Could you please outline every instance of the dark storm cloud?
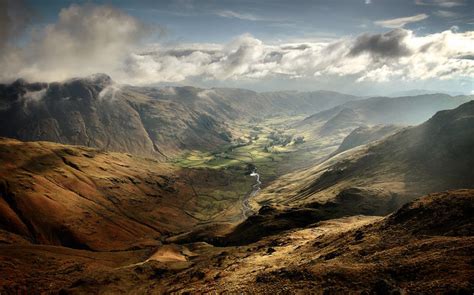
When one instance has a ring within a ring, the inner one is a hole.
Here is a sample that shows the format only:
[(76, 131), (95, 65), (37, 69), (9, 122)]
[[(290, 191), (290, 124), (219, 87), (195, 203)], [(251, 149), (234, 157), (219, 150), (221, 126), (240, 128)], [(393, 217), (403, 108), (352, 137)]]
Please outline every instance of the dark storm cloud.
[(355, 56), (366, 53), (377, 58), (396, 58), (409, 55), (413, 52), (408, 47), (405, 41), (409, 35), (409, 31), (401, 29), (397, 29), (383, 34), (363, 34), (356, 39), (350, 51), (349, 55)]
[(474, 60), (474, 55), (463, 55), (461, 56), (456, 57), (459, 59)]

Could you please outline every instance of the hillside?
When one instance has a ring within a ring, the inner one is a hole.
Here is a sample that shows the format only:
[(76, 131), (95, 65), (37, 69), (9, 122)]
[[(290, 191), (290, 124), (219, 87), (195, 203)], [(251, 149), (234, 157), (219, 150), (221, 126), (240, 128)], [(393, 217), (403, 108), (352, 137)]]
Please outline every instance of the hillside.
[[(237, 220), (241, 218), (241, 199), (251, 187), (253, 180), (242, 172), (230, 172), (207, 169), (186, 169), (129, 154), (106, 152), (91, 148), (64, 145), (46, 142), (24, 142), (0, 137), (0, 243), (11, 243), (20, 241), (37, 244), (56, 245), (79, 249), (103, 250), (120, 250), (156, 246), (167, 236), (189, 230), (199, 222)], [(245, 186), (236, 190), (235, 185)], [(231, 179), (237, 183), (232, 185)]]
[[(319, 294), (362, 293), (376, 294), (431, 293), (467, 294), (473, 290), (472, 278), (474, 271), (471, 260), (474, 249), (473, 226), (474, 190), (459, 190), (429, 195), (405, 206), (393, 214), (384, 218), (356, 216), (315, 223), (307, 227), (279, 233), (256, 242), (238, 247), (214, 247), (205, 243), (197, 243), (162, 247), (144, 263), (129, 264), (121, 268), (104, 267), (102, 272), (91, 272), (62, 289), (64, 294), (78, 294), (96, 291), (114, 293), (176, 292), (180, 293), (197, 291), (206, 292), (240, 292), (264, 294), (282, 294), (297, 290)], [(164, 254), (176, 258), (164, 260)], [(75, 277), (82, 271), (75, 271)]]
[(359, 146), (367, 144), (399, 131), (400, 127), (393, 125), (376, 125), (374, 126), (362, 126), (355, 129), (346, 137), (344, 139), (338, 148), (333, 154), (334, 155)]
[(454, 188), (471, 188), (474, 183), (474, 176), (472, 168), (474, 164), (474, 157), (470, 151), (474, 150), (474, 102), (470, 101), (453, 110), (440, 111), (426, 122), (418, 126), (404, 129), (378, 142), (337, 155), (312, 168), (285, 175), (261, 192), (255, 199), (256, 203), (265, 204), (271, 203), (288, 204), (316, 204), (333, 199), (348, 188), (362, 188), (374, 195), (393, 195), (401, 199), (412, 199), (423, 194)]
[[(472, 230), (473, 190), (467, 189), (433, 194), (407, 205), (403, 205), (426, 193), (449, 189), (472, 188), (474, 183), (472, 151), (474, 147), (474, 102), (468, 102), (453, 110), (441, 111), (419, 126), (406, 128), (375, 142), (344, 151), (315, 166), (282, 176), (255, 194), (254, 179), (248, 175), (253, 167), (233, 159), (222, 158), (195, 159), (196, 165), (180, 166), (134, 155), (48, 142), (26, 142), (5, 138), (0, 138), (0, 272), (4, 278), (0, 283), (0, 292), (8, 294), (26, 290), (57, 292), (64, 294), (103, 293), (191, 292), (196, 289), (205, 292), (287, 293), (291, 290), (311, 290), (331, 293), (364, 292), (368, 293), (413, 292), (427, 291), (431, 293), (467, 292), (473, 289), (471, 278), (474, 271), (469, 261), (473, 248)], [(376, 126), (353, 133), (349, 145), (371, 140), (385, 135), (384, 127)], [(266, 156), (256, 162), (268, 176), (285, 147), (281, 146), (274, 152), (260, 152)], [(279, 134), (268, 127), (261, 130), (253, 145), (261, 149), (269, 137)], [(246, 153), (252, 158), (250, 147), (245, 145), (228, 154)], [(297, 150), (299, 156), (305, 155), (305, 143), (289, 146)], [(338, 119), (352, 118), (353, 112), (349, 111)], [(250, 202), (257, 213), (253, 215), (246, 202)]]

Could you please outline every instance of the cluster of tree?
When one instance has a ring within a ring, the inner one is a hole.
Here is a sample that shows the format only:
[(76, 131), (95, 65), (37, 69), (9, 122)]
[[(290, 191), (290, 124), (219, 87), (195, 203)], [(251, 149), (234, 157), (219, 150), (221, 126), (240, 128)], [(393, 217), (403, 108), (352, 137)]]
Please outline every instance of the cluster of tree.
[(281, 131), (276, 131), (278, 132), (272, 132), (268, 135), (268, 139), (270, 139), (269, 146), (274, 146), (278, 145), (285, 146), (292, 142), (293, 136), (291, 135), (282, 133)]
[(304, 136), (299, 136), (295, 138), (294, 138), (293, 142), (295, 143), (293, 144), (300, 144), (304, 143)]
[(225, 130), (219, 133), (219, 137), (225, 141), (230, 142), (232, 141), (232, 134), (227, 130)]

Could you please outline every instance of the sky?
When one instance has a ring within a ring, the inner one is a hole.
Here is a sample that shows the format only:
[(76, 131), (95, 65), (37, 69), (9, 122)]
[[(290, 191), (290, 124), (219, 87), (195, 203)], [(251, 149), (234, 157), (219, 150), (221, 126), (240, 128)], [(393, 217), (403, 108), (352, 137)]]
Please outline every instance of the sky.
[(242, 87), (259, 91), (292, 90), (305, 91), (323, 89), (363, 95), (385, 94), (414, 89), (459, 93), (474, 93), (474, 0), (292, 0), (231, 1), (227, 0), (110, 1), (28, 0), (0, 0), (0, 78), (0, 82), (9, 82), (21, 77), (31, 81), (57, 81), (99, 72), (108, 74), (119, 83), (138, 85), (190, 85), (200, 87)]

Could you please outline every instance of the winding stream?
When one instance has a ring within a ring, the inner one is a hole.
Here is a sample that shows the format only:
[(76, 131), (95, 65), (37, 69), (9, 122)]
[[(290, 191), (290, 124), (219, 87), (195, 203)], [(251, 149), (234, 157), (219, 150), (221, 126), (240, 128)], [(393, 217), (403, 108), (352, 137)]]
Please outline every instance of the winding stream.
[(244, 218), (244, 219), (248, 217), (253, 214), (253, 212), (249, 204), (249, 199), (257, 195), (260, 190), (260, 186), (262, 183), (260, 180), (260, 175), (256, 172), (257, 168), (255, 168), (250, 175), (251, 176), (256, 178), (256, 181), (252, 188), (251, 192), (247, 194), (244, 198), (242, 202), (242, 214)]

